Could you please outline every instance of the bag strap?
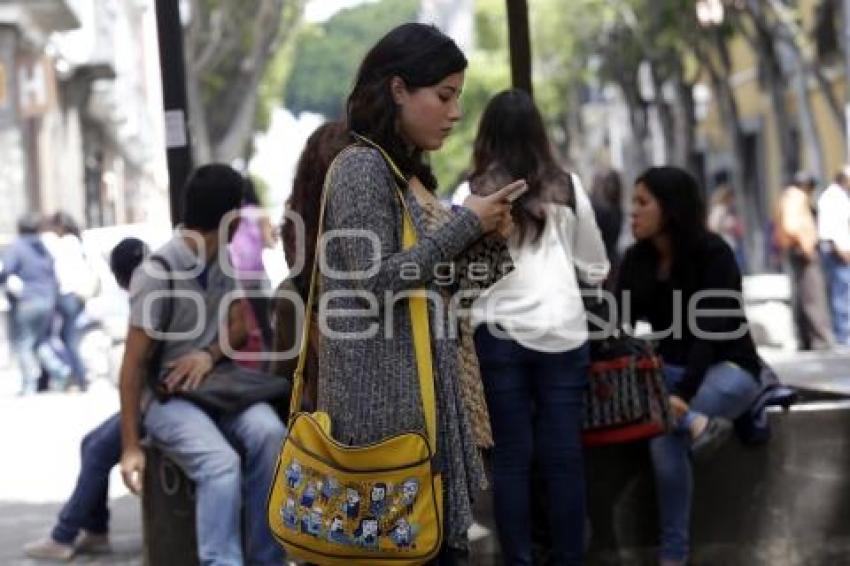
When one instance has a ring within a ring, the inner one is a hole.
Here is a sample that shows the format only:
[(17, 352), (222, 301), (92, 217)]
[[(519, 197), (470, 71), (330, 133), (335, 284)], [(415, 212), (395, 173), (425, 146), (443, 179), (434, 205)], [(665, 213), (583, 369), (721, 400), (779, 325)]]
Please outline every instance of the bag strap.
[[(430, 331), (429, 327), (426, 297), (420, 293), (413, 293), (408, 299), (423, 411), (426, 427), (427, 437), (433, 452), (437, 450), (436, 406)], [(318, 261), (314, 261), (310, 281), (299, 358), (294, 374), (290, 409), (289, 426), (300, 409), (301, 398), (303, 393), (304, 369), (306, 364), (309, 337), (317, 284)], [(402, 242), (404, 251), (411, 248), (417, 243), (417, 237), (412, 218), (398, 182), (407, 180), (386, 152), (378, 145), (364, 137), (354, 134), (358, 140), (379, 150), (396, 178), (396, 189), (402, 205)], [(324, 180), (318, 224), (316, 249), (318, 254), (324, 222), (330, 182), (328, 173)], [(328, 170), (332, 170), (334, 164), (345, 150), (336, 157)]]
[[(173, 295), (174, 287), (174, 282), (171, 265), (165, 258), (159, 255), (152, 255), (149, 259), (160, 266), (166, 276), (168, 294), (166, 299), (161, 321), (158, 330), (161, 334), (168, 331), (171, 325), (173, 316), (174, 299)], [(147, 377), (148, 386), (161, 402), (168, 398), (162, 394), (159, 379), (165, 346), (165, 341), (161, 338), (154, 341), (154, 348), (149, 359)]]

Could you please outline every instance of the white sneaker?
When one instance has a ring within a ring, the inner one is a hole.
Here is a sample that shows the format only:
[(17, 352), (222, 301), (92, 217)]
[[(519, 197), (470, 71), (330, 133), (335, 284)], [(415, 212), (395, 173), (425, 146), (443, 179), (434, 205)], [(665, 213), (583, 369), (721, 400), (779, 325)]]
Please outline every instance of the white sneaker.
[(30, 558), (46, 560), (61, 561), (70, 561), (76, 552), (74, 546), (57, 542), (51, 538), (41, 540), (32, 542), (25, 545), (23, 549), (26, 556)]

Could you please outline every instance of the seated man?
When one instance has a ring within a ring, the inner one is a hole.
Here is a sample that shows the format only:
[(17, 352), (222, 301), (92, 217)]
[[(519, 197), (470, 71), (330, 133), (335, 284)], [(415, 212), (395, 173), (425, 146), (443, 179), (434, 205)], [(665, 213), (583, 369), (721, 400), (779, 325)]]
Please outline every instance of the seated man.
[[(199, 168), (187, 182), (184, 195), (184, 226), (151, 257), (162, 257), (171, 267), (174, 293), (167, 297), (170, 285), (160, 266), (148, 259), (134, 275), (130, 290), (131, 316), (120, 379), (122, 443), (121, 472), (126, 485), (136, 494), (142, 489), (145, 456), (138, 439), (140, 419), (150, 439), (196, 483), (196, 525), (199, 559), (205, 565), (233, 564), (280, 565), (284, 554), (273, 538), (266, 521), (266, 499), (285, 428), (269, 404), (259, 402), (237, 413), (209, 413), (191, 402), (172, 394), (197, 388), (224, 355), (220, 343), (239, 349), (247, 335), (241, 301), (226, 302), (228, 294), (236, 289), (236, 282), (221, 265), (227, 254), (219, 254), (239, 221), (232, 223), (224, 235), (219, 229), (228, 214), (239, 209), (242, 201), (243, 177), (226, 165), (209, 165)], [(163, 373), (151, 373), (150, 359), (155, 345), (160, 348)], [(155, 396), (147, 376), (163, 375), (155, 389), (164, 389), (169, 397)], [(154, 338), (169, 318), (169, 337), (158, 345)], [(245, 514), (245, 554), (243, 558), (240, 519), (244, 499)], [(219, 325), (219, 310), (226, 309), (226, 323)], [(170, 301), (170, 317), (163, 312)]]
[[(81, 466), (75, 489), (58, 516), (58, 520), (48, 538), (24, 545), (24, 552), (29, 558), (52, 560), (70, 560), (76, 553), (101, 553), (110, 551), (108, 531), (109, 513), (107, 505), (109, 476), (111, 468), (119, 462), (121, 451), (120, 419), (117, 412), (86, 435), (81, 444)], [(132, 274), (148, 253), (148, 248), (141, 240), (134, 238), (125, 238), (110, 253), (110, 267), (121, 289), (128, 289)]]

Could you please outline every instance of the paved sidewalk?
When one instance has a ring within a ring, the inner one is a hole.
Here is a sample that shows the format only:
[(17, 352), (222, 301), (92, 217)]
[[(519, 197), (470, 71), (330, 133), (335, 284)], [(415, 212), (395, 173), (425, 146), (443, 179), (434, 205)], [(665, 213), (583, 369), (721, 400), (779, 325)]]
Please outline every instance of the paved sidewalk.
[[(20, 549), (24, 543), (47, 536), (63, 503), (72, 491), (79, 468), (79, 444), (84, 434), (118, 409), (118, 393), (112, 385), (104, 381), (98, 382), (85, 394), (46, 393), (24, 398), (14, 396), (18, 382), (17, 371), (7, 366), (0, 368), (0, 451), (4, 465), (0, 466), (0, 565), (26, 565), (39, 563), (25, 559)], [(111, 476), (110, 495), (113, 553), (107, 556), (76, 558), (75, 563), (98, 564), (141, 564), (142, 537), (140, 507), (137, 498), (127, 493), (115, 468)]]
[[(46, 562), (31, 560), (24, 557), (21, 548), (24, 543), (47, 536), (57, 514), (61, 508), (61, 503), (30, 504), (1, 502), (0, 507), (0, 564), (12, 566), (34, 566)], [(112, 530), (111, 539), (113, 550), (112, 554), (97, 556), (77, 556), (72, 562), (76, 564), (119, 565), (133, 566), (142, 565), (142, 540), (139, 501), (131, 494), (110, 501)]]

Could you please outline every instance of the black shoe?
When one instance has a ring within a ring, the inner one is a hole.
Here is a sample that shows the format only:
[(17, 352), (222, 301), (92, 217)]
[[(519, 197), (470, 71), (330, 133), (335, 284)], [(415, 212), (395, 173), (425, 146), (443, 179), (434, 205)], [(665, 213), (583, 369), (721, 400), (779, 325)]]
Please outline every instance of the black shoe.
[(733, 429), (733, 423), (728, 419), (721, 417), (710, 417), (703, 431), (692, 441), (691, 448), (691, 454), (694, 459), (700, 461), (704, 461), (710, 458), (728, 439)]

